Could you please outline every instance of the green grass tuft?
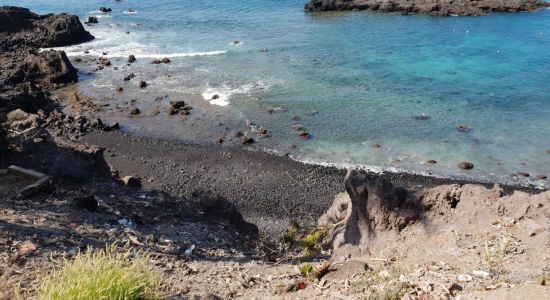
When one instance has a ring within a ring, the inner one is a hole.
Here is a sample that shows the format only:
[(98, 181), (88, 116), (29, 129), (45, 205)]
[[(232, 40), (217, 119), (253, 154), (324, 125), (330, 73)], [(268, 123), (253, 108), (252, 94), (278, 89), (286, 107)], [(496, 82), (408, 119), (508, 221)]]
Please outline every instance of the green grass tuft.
[(37, 299), (51, 300), (72, 299), (78, 300), (91, 299), (138, 299), (142, 300), (155, 299), (163, 299), (168, 285), (158, 269), (149, 266), (149, 256), (141, 251), (132, 250), (126, 247), (123, 252), (117, 252), (117, 246), (113, 245), (104, 249), (97, 251), (89, 249), (84, 253), (78, 253), (74, 260), (62, 260), (57, 268), (40, 282), (36, 291)]

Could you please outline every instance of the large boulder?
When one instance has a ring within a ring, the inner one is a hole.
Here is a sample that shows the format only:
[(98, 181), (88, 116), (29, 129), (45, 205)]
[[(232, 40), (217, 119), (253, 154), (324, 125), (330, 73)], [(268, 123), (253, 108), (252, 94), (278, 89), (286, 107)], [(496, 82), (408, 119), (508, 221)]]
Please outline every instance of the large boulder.
[(35, 111), (39, 104), (46, 98), (44, 91), (54, 88), (56, 84), (65, 84), (77, 81), (77, 71), (72, 65), (64, 52), (60, 51), (48, 51), (38, 52), (34, 50), (22, 50), (20, 51), (0, 53), (0, 80), (0, 109), (7, 107), (13, 109), (18, 107), (30, 111)]
[(78, 17), (74, 15), (64, 14), (53, 15), (55, 14), (40, 15), (36, 14), (25, 8), (9, 6), (0, 7), (0, 51), (9, 51), (29, 47), (35, 47), (40, 48), (65, 46), (89, 41), (94, 38), (89, 32), (85, 30)]

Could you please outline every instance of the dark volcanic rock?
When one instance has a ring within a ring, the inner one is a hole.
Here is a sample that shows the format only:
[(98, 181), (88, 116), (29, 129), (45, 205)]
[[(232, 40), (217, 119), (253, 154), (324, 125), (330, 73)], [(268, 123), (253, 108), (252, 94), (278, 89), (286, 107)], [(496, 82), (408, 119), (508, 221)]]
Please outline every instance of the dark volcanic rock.
[(89, 195), (91, 196), (82, 197), (78, 197), (73, 199), (73, 204), (78, 208), (87, 210), (92, 211), (98, 211), (98, 202), (93, 195)]
[(7, 51), (29, 47), (55, 47), (71, 45), (89, 41), (94, 38), (89, 32), (85, 30), (77, 16), (66, 14), (52, 15), (54, 14), (42, 15), (38, 15), (33, 13), (27, 9), (23, 8), (6, 6), (0, 7), (0, 51)]
[(112, 9), (110, 8), (105, 7), (101, 7), (100, 6), (99, 11), (105, 13), (112, 12)]
[(468, 162), (461, 162), (457, 164), (457, 166), (459, 169), (466, 170), (470, 170), (474, 168), (474, 165), (472, 163)]
[(133, 55), (129, 55), (128, 60), (129, 63), (132, 63), (136, 61), (136, 57)]
[(388, 12), (392, 12), (401, 11), (403, 16), (412, 13), (423, 13), (438, 16), (476, 16), (485, 15), (492, 11), (499, 12), (507, 12), (530, 11), (545, 7), (549, 7), (550, 3), (546, 3), (541, 0), (397, 0), (393, 1), (379, 0), (312, 0), (304, 6), (305, 11), (334, 11), (357, 10), (370, 10)]
[(0, 107), (23, 108), (27, 111), (35, 111), (38, 104), (46, 98), (42, 90), (51, 90), (57, 84), (65, 84), (77, 81), (77, 71), (72, 65), (63, 51), (50, 51), (38, 52), (34, 50), (22, 50), (14, 52), (8, 52), (0, 54), (0, 96)]
[(87, 24), (96, 24), (98, 23), (98, 19), (96, 17), (90, 16), (89, 16), (86, 22), (85, 20), (86, 25)]
[(147, 83), (144, 81), (140, 81), (138, 85), (140, 88), (144, 88), (147, 87)]

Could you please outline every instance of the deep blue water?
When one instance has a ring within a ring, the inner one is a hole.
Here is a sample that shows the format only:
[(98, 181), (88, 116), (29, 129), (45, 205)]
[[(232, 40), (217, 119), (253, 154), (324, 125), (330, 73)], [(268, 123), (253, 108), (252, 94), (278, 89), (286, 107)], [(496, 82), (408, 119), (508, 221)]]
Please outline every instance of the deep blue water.
[[(89, 29), (99, 38), (88, 46), (66, 49), (72, 55), (83, 54), (83, 49), (91, 49), (91, 55), (106, 51), (113, 57), (135, 53), (138, 57), (172, 57), (170, 68), (180, 74), (160, 83), (167, 89), (206, 94), (217, 93), (230, 105), (220, 108), (239, 112), (243, 117), (261, 121), (274, 132), (270, 147), (280, 148), (289, 143), (300, 145), (293, 153), (297, 158), (309, 161), (367, 165), (373, 167), (396, 168), (448, 176), (471, 176), (507, 182), (513, 172), (522, 171), (537, 175), (550, 175), (550, 155), (545, 152), (550, 146), (550, 9), (527, 13), (501, 13), (483, 17), (433, 17), (420, 15), (410, 16), (369, 12), (310, 14), (303, 12), (304, 0), (278, 0), (136, 1), (71, 1), (2, 0), (2, 4), (26, 6), (38, 12), (70, 12), (80, 16), (99, 15), (101, 24)], [(288, 126), (294, 113), (302, 117), (301, 123), (314, 135), (310, 141), (300, 141)], [(455, 168), (458, 161), (472, 161), (477, 167), (467, 175)], [(285, 106), (290, 112), (270, 115), (264, 113), (268, 106)], [(94, 11), (101, 6), (113, 7), (114, 13), (105, 16)], [(464, 123), (473, 129), (467, 133), (458, 131), (455, 126)], [(414, 119), (422, 112), (432, 117), (427, 120)], [(437, 166), (423, 164), (428, 159), (438, 160)], [(135, 14), (123, 13), (130, 8), (137, 10)], [(371, 148), (374, 143), (383, 145), (379, 150)], [(242, 41), (241, 45), (232, 45), (233, 40)], [(211, 54), (207, 56), (191, 56), (196, 53)], [(319, 111), (315, 116), (306, 115), (312, 111)]]

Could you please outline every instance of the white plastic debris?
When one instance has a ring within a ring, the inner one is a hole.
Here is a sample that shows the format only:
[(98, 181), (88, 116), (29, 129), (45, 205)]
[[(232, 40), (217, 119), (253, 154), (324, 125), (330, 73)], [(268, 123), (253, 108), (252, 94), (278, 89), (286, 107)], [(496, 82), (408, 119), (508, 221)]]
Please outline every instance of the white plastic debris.
[(480, 278), (488, 278), (490, 277), (490, 273), (485, 271), (479, 270), (474, 270), (472, 273), (473, 276)]
[(472, 276), (471, 276), (467, 274), (461, 274), (457, 276), (457, 280), (461, 282), (468, 282), (473, 280)]
[(185, 250), (184, 254), (188, 256), (192, 255), (193, 250), (195, 249), (195, 245), (193, 244), (186, 250)]

